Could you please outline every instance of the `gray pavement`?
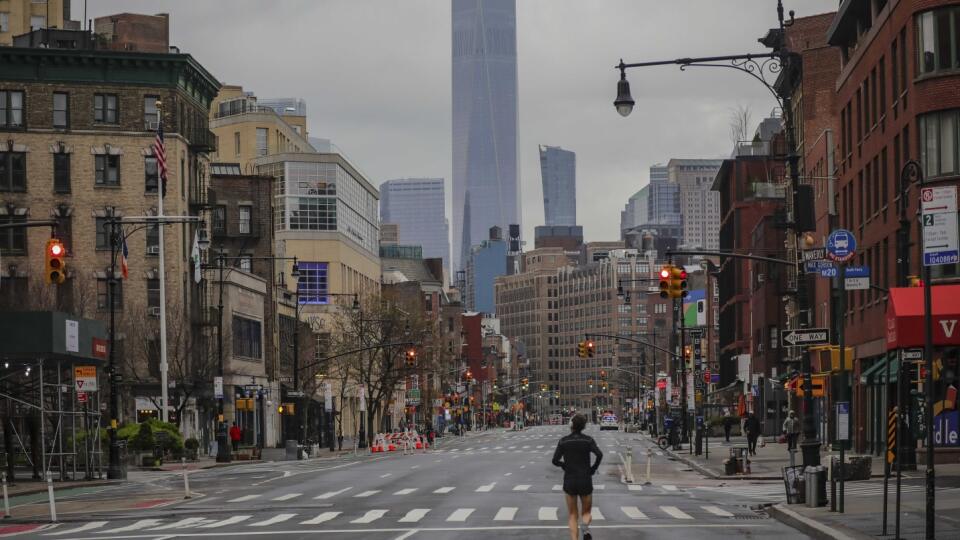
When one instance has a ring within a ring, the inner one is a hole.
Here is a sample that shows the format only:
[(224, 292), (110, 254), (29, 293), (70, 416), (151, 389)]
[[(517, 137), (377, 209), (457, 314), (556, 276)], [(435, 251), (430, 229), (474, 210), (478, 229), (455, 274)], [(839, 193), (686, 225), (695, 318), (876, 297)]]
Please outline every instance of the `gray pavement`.
[[(258, 463), (189, 472), (193, 498), (183, 501), (181, 475), (162, 472), (120, 485), (108, 486), (89, 498), (87, 508), (61, 514), (61, 523), (32, 522), (7, 526), (35, 528), (15, 531), (18, 538), (103, 539), (126, 538), (151, 539), (229, 537), (339, 538), (378, 539), (567, 538), (561, 471), (549, 464), (557, 439), (567, 431), (566, 426), (534, 427), (521, 432), (490, 430), (463, 439), (443, 438), (438, 448), (405, 456), (398, 453), (351, 456), (299, 462)], [(720, 488), (718, 481), (706, 480), (683, 464), (662, 455), (655, 456), (650, 484), (622, 484), (620, 457), (628, 447), (641, 456), (650, 443), (635, 434), (590, 429), (588, 433), (596, 437), (605, 457), (595, 481), (593, 538), (707, 538), (776, 537), (780, 539), (806, 538), (792, 529), (750, 508), (748, 501)], [(97, 507), (98, 498), (150, 497), (156, 504), (133, 509)], [(73, 502), (83, 504), (82, 494)]]

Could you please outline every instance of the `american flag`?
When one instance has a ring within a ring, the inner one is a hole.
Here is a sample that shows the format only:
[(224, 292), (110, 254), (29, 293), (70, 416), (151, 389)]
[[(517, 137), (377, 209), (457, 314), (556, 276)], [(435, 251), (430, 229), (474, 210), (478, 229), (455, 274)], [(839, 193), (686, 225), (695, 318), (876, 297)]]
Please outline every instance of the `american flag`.
[(161, 186), (161, 197), (165, 197), (167, 184), (167, 172), (165, 151), (163, 131), (162, 120), (162, 113), (158, 112), (158, 125), (155, 140), (153, 147), (154, 155), (157, 161), (158, 170)]
[(127, 243), (124, 237), (122, 245), (121, 260), (120, 258), (121, 266), (121, 272), (123, 279), (127, 279), (129, 274), (128, 267), (128, 250)]

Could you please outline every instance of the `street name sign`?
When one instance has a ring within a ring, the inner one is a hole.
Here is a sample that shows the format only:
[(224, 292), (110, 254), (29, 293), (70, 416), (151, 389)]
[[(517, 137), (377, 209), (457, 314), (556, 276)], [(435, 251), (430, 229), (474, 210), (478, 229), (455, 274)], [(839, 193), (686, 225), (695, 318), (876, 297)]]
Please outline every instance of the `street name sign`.
[(845, 262), (853, 258), (856, 251), (856, 240), (852, 232), (845, 229), (837, 229), (830, 234), (827, 240), (826, 250), (828, 258), (836, 262)]
[(923, 232), (923, 265), (928, 266), (960, 263), (960, 238), (958, 234), (957, 211), (957, 186), (945, 186), (943, 187), (926, 187), (921, 190), (921, 205)]
[(825, 328), (813, 328), (808, 329), (781, 330), (781, 342), (782, 346), (800, 346), (824, 344), (829, 343), (829, 329)]
[(908, 349), (902, 351), (901, 355), (904, 360), (917, 360), (923, 358), (923, 350), (919, 349)]
[[(812, 261), (807, 261), (804, 263), (805, 273), (821, 273), (825, 269), (834, 269), (835, 265), (832, 261), (826, 260), (816, 260)], [(828, 275), (823, 277), (829, 277)]]
[(832, 267), (821, 268), (819, 272), (821, 277), (832, 278), (839, 276), (839, 269), (835, 266), (830, 266)]
[(288, 393), (287, 391), (287, 396), (291, 398), (300, 398), (304, 397), (305, 394), (301, 391), (289, 391)]
[(827, 253), (826, 248), (821, 247), (819, 248), (807, 249), (802, 251), (802, 255), (801, 260), (804, 262), (823, 260), (827, 259)]
[(867, 266), (848, 266), (845, 270), (845, 278), (866, 277), (870, 277), (870, 268)]
[(847, 277), (844, 284), (845, 290), (851, 291), (854, 290), (868, 290), (870, 287), (870, 277)]

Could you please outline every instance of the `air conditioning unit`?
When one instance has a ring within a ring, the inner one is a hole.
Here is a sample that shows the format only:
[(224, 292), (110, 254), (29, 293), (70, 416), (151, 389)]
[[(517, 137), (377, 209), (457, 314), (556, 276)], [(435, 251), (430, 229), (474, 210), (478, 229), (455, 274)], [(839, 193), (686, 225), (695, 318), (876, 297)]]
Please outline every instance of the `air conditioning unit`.
[(147, 255), (159, 255), (160, 248), (159, 245), (153, 245), (151, 246), (147, 246), (146, 251)]
[(160, 315), (160, 307), (156, 306), (158, 307), (148, 307), (148, 314), (153, 317), (159, 317)]
[(145, 124), (145, 130), (152, 131), (156, 131), (158, 127), (158, 121), (146, 121)]

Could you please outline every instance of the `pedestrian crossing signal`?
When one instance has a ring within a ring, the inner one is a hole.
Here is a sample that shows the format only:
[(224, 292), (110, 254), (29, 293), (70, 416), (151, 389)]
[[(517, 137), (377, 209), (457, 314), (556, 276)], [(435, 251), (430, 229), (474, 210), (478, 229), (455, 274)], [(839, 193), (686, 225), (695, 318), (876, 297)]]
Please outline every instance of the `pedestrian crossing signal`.
[(55, 238), (51, 238), (47, 242), (45, 253), (45, 281), (49, 284), (61, 284), (66, 280), (65, 269), (65, 259), (66, 251), (61, 241)]

